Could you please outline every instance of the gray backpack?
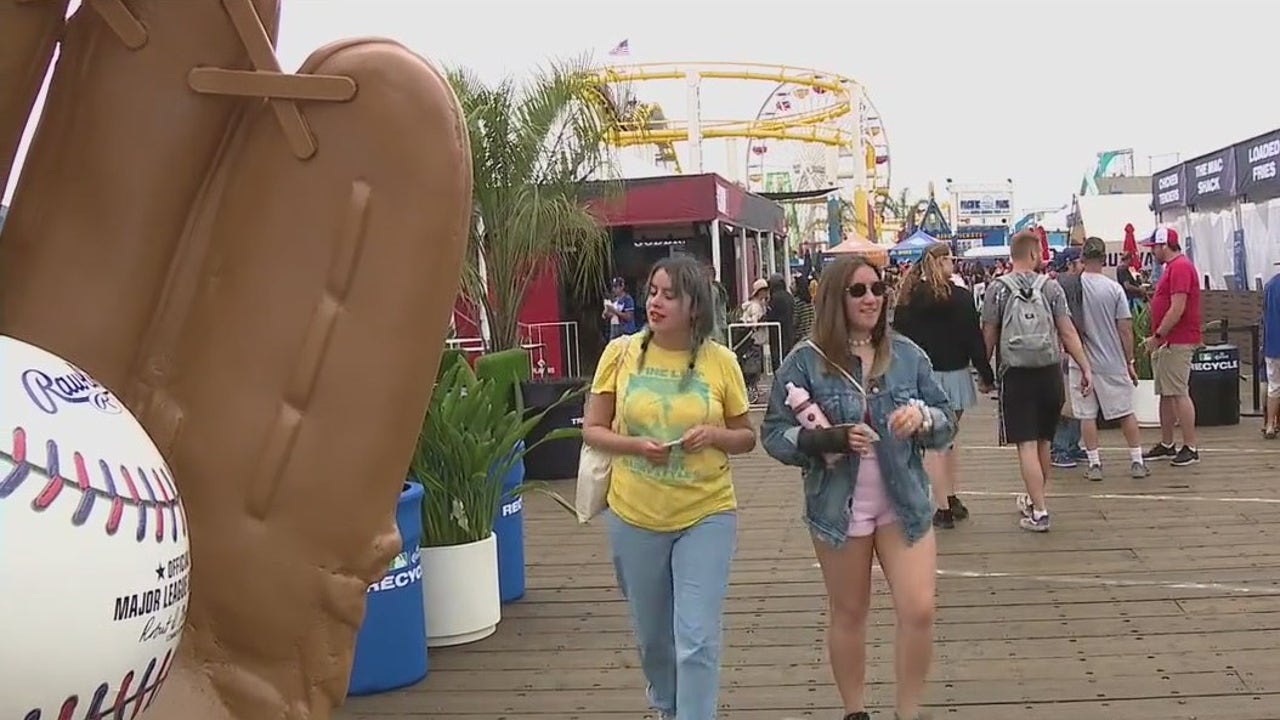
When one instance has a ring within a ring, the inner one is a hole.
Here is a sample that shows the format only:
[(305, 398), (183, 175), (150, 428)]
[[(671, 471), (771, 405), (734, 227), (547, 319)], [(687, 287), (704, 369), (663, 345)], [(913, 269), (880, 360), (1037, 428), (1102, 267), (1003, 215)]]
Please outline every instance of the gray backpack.
[(1043, 291), (1044, 286), (1048, 280), (1047, 276), (1039, 275), (1028, 285), (1021, 276), (1005, 275), (997, 278), (1005, 287), (1008, 293), (1003, 311), (1000, 336), (1000, 360), (1006, 367), (1025, 368), (1039, 368), (1057, 365), (1060, 361), (1059, 339), (1052, 311)]

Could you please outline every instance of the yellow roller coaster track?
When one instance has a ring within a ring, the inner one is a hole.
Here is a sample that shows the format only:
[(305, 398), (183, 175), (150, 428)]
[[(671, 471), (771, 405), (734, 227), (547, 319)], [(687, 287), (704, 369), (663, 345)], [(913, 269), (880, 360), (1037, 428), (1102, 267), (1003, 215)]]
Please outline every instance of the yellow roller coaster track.
[[(814, 110), (749, 121), (727, 121), (703, 120), (698, 124), (702, 139), (741, 138), (799, 141), (839, 147), (851, 147), (857, 140), (850, 132), (827, 124), (854, 111), (850, 88), (857, 84), (851, 79), (808, 68), (740, 63), (692, 63), (655, 63), (608, 67), (596, 73), (601, 85), (618, 85), (631, 82), (680, 80), (695, 74), (701, 79), (758, 81), (799, 86), (833, 94), (833, 101), (827, 106)], [(620, 123), (610, 131), (608, 142), (616, 148), (652, 144), (661, 146), (689, 140), (689, 122), (668, 120), (660, 124)]]

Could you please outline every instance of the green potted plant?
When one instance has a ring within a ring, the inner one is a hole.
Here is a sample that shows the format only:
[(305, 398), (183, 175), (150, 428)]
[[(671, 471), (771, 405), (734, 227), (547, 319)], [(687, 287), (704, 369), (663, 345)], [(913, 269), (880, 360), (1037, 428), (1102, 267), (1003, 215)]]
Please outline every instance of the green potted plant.
[[(569, 513), (573, 505), (543, 485), (509, 480), (514, 469), (522, 468), (524, 454), (541, 443), (581, 434), (575, 427), (556, 430), (527, 447), (523, 441), (542, 417), (542, 413), (526, 416), (521, 402), (511, 408), (509, 384), (477, 378), (466, 363), (456, 363), (442, 375), (433, 394), (411, 464), (411, 474), (424, 485), (422, 554), (423, 584), (427, 616), (428, 646), (455, 645), (479, 640), (493, 633), (501, 617), (498, 571), (498, 546), (493, 527), (504, 495), (538, 492), (552, 498)], [(559, 402), (571, 399), (569, 392)]]
[(1151, 332), (1151, 314), (1149, 304), (1141, 303), (1133, 310), (1131, 323), (1133, 334), (1135, 369), (1138, 377), (1138, 382), (1134, 395), (1134, 412), (1140, 427), (1159, 427), (1159, 399), (1155, 394), (1151, 356), (1144, 347), (1144, 342)]

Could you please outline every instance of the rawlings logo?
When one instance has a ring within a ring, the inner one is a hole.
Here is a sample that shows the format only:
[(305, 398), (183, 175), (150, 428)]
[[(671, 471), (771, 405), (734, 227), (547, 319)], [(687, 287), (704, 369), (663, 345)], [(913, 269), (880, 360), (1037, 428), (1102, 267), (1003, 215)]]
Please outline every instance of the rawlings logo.
[(105, 413), (117, 414), (122, 411), (120, 404), (106, 388), (72, 365), (72, 372), (58, 376), (52, 376), (42, 370), (33, 368), (25, 371), (22, 375), (22, 385), (35, 406), (48, 414), (56, 414), (59, 409), (59, 402), (70, 404), (88, 404)]

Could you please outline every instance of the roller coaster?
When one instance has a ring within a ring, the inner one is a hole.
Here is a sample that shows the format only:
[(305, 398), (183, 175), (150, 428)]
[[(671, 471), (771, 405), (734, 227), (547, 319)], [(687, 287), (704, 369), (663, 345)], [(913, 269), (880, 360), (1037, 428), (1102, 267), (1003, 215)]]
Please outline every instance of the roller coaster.
[[(858, 207), (855, 214), (863, 216), (889, 206), (890, 163), (888, 141), (880, 116), (862, 85), (847, 77), (807, 68), (758, 64), (690, 62), (686, 63), (652, 63), (606, 67), (595, 73), (596, 86), (612, 122), (605, 141), (614, 148), (655, 147), (654, 160), (679, 172), (702, 172), (702, 141), (747, 139), (746, 170), (739, 179), (753, 189), (800, 190), (837, 187), (845, 200), (859, 206), (871, 195), (875, 211)], [(771, 84), (772, 89), (754, 118), (743, 120), (709, 120), (701, 117), (701, 84), (706, 81), (752, 81)], [(672, 119), (657, 102), (641, 102), (633, 88), (636, 83), (682, 80), (690, 90), (686, 119)], [(804, 149), (800, 161), (789, 164), (784, 172), (763, 172), (770, 143)], [(685, 145), (688, 169), (677, 151), (677, 144)]]

